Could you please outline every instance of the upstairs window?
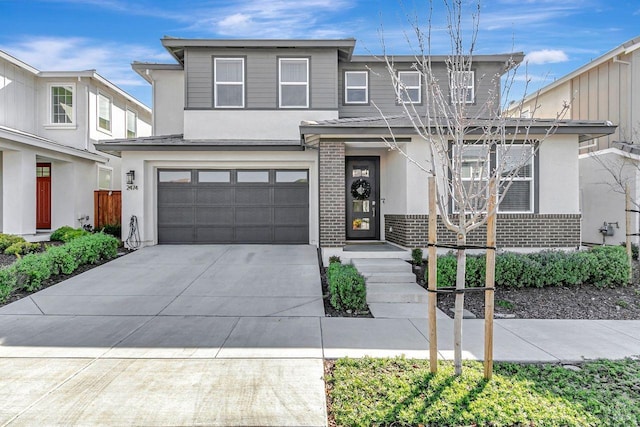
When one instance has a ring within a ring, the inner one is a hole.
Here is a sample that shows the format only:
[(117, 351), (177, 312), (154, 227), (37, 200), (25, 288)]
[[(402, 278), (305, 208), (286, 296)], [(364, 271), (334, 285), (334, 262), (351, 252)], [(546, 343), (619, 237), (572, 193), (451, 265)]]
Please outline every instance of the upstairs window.
[(473, 103), (475, 99), (474, 86), (474, 71), (455, 71), (451, 73), (450, 89), (451, 87), (451, 99), (452, 103)]
[(309, 62), (308, 58), (281, 58), (279, 61), (279, 108), (309, 108)]
[(368, 72), (364, 71), (347, 71), (345, 74), (345, 104), (364, 104), (368, 103)]
[(111, 118), (112, 110), (112, 98), (100, 92), (98, 92), (98, 129), (106, 132), (110, 133), (112, 128), (112, 122)]
[(137, 113), (133, 110), (127, 108), (126, 113), (126, 138), (136, 138), (137, 134)]
[(51, 124), (73, 124), (75, 120), (74, 107), (74, 85), (69, 84), (67, 85), (50, 85), (51, 107), (51, 113), (50, 120)]
[(421, 103), (421, 74), (417, 71), (398, 71), (398, 80), (397, 95), (399, 103), (413, 103), (417, 104)]
[(214, 58), (214, 80), (215, 84), (214, 93), (214, 106), (217, 108), (244, 108), (245, 91), (244, 84), (244, 58)]

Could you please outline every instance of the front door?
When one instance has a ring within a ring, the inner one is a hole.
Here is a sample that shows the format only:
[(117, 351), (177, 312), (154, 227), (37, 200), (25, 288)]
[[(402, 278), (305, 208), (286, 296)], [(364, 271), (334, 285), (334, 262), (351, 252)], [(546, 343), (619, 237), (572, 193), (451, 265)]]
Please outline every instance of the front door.
[(36, 229), (51, 229), (51, 163), (37, 163), (36, 172)]
[(380, 236), (379, 229), (379, 157), (346, 157), (346, 202), (347, 226), (346, 235), (348, 240), (378, 240)]

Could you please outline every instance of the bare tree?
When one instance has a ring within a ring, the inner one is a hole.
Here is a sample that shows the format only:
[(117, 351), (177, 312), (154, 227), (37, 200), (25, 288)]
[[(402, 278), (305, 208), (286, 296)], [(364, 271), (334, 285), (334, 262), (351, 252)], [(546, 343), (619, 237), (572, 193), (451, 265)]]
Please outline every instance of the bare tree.
[[(394, 65), (393, 57), (385, 53), (383, 59), (403, 110), (403, 118), (409, 121), (414, 130), (428, 146), (430, 153), (429, 165), (425, 167), (416, 159), (411, 158), (393, 136), (393, 118), (385, 116), (380, 108), (375, 106), (386, 122), (391, 136), (386, 142), (389, 148), (398, 151), (428, 174), (435, 177), (437, 184), (437, 202), (440, 216), (447, 229), (456, 234), (457, 262), (454, 331), (454, 359), (456, 376), (462, 372), (462, 321), (464, 302), (467, 240), (469, 233), (485, 224), (488, 217), (489, 183), (493, 180), (498, 183), (498, 204), (502, 201), (517, 178), (530, 176), (532, 172), (532, 160), (541, 143), (556, 131), (558, 123), (567, 110), (567, 104), (554, 120), (549, 120), (544, 132), (532, 139), (529, 134), (534, 121), (500, 114), (505, 106), (500, 102), (510, 96), (522, 54), (514, 54), (504, 64), (503, 70), (492, 75), (475, 76), (475, 82), (489, 83), (481, 86), (493, 88), (481, 105), (473, 105), (475, 97), (470, 79), (474, 78), (473, 65), (479, 26), (480, 2), (476, 3), (473, 11), (467, 16), (463, 0), (443, 0), (447, 13), (447, 29), (451, 49), (443, 63), (431, 59), (433, 3), (429, 0), (428, 23), (426, 29), (417, 25), (417, 19), (412, 22), (412, 36), (415, 61), (411, 67), (419, 73), (426, 87), (426, 95), (421, 107), (410, 101), (413, 88), (404, 81)], [(470, 22), (471, 29), (464, 27), (466, 22)]]

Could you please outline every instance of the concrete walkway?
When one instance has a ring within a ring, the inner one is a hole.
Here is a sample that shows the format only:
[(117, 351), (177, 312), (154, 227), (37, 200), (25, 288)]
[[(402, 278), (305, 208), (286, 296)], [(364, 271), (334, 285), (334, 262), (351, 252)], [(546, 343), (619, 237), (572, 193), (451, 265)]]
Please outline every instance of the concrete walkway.
[[(326, 418), (322, 358), (382, 356), (428, 357), (426, 305), (413, 304), (407, 318), (398, 317), (398, 306), (387, 317), (383, 311), (374, 319), (324, 318), (316, 249), (308, 246), (158, 246), (146, 248), (85, 273), (0, 309), (0, 425), (219, 425), (325, 426)], [(531, 362), (566, 362), (597, 358), (621, 358), (640, 354), (640, 321), (522, 320), (495, 320), (495, 360)], [(464, 320), (464, 356), (469, 359), (482, 359), (483, 320)], [(452, 359), (452, 320), (440, 312), (438, 316), (438, 344), (442, 359)]]

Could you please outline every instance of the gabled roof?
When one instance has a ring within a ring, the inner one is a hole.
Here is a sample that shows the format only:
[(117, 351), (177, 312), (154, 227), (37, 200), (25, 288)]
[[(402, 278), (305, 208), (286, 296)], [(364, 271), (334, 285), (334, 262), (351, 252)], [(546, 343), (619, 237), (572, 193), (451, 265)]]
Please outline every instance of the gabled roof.
[[(523, 52), (513, 52), (513, 53), (482, 55), (473, 54), (472, 57), (472, 62), (494, 62), (505, 63), (512, 60), (515, 64), (521, 63), (525, 56)], [(357, 63), (362, 63), (379, 62), (384, 59), (384, 55), (353, 55), (350, 62)], [(422, 58), (421, 56), (411, 55), (389, 55), (390, 62), (394, 62), (405, 63), (405, 62), (414, 63)], [(429, 55), (428, 57), (434, 62), (443, 62), (451, 58), (451, 55)]]
[(166, 36), (161, 40), (163, 45), (169, 52), (180, 64), (184, 64), (184, 49), (190, 47), (238, 48), (337, 48), (341, 57), (348, 60), (351, 56), (356, 42), (355, 38), (337, 39), (190, 39), (174, 38)]
[(640, 35), (622, 44), (570, 73), (558, 79), (546, 86), (531, 94), (517, 104), (525, 103), (535, 98), (540, 95), (550, 91), (560, 86), (576, 77), (609, 61), (614, 59), (620, 55), (626, 55), (640, 48)]
[[(388, 135), (390, 127), (396, 135), (410, 135), (417, 134), (412, 122), (406, 115), (396, 115), (383, 118), (379, 117), (351, 118), (336, 119), (323, 121), (303, 121), (300, 126), (301, 135), (351, 135), (355, 134), (366, 135)], [(565, 120), (557, 121), (550, 119), (526, 119), (502, 118), (501, 120), (509, 131), (517, 131), (531, 135), (545, 135), (550, 126), (558, 125), (555, 134), (578, 134), (580, 142), (586, 141), (614, 133), (616, 128), (611, 122), (602, 121)], [(484, 132), (484, 128), (495, 123), (495, 119), (474, 119), (470, 121), (469, 127), (477, 127), (477, 131), (470, 131), (471, 134)], [(436, 126), (435, 122), (430, 126)]]
[(135, 104), (137, 108), (144, 110), (151, 115), (151, 109), (131, 95), (99, 74), (95, 69), (79, 71), (41, 71), (33, 67), (1, 50), (0, 51), (0, 57), (17, 66), (31, 73), (37, 77), (46, 78), (90, 78), (95, 80), (126, 99)]

